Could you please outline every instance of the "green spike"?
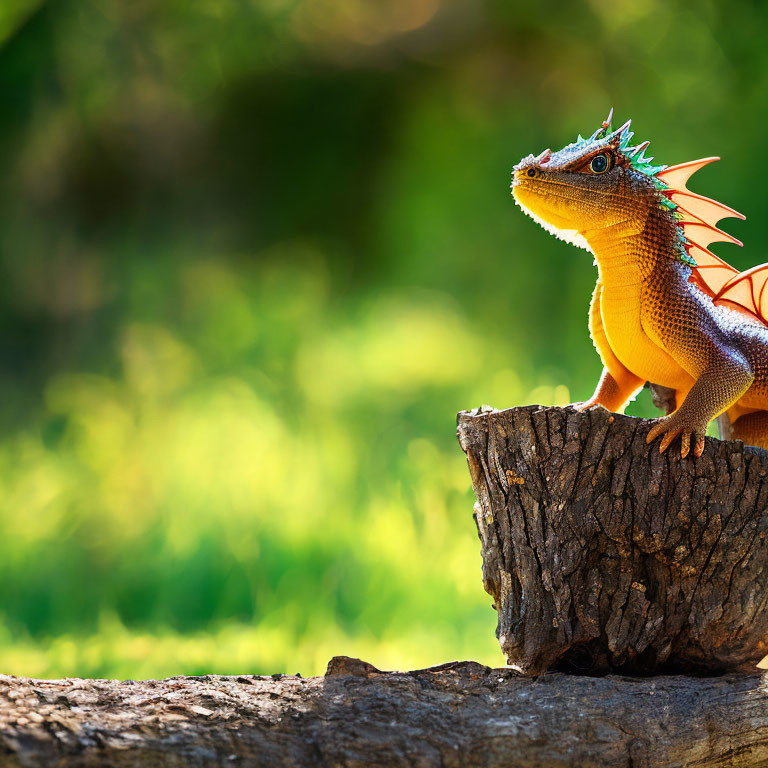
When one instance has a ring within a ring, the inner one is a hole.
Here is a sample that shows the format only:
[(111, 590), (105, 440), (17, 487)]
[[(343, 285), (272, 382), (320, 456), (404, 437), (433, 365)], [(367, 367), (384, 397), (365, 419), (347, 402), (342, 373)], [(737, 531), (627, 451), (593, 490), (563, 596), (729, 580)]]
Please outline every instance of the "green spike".
[(684, 263), (692, 267), (698, 266), (695, 260), (684, 250), (683, 250), (680, 256), (680, 260)]
[(663, 194), (660, 198), (660, 205), (665, 208), (673, 212), (677, 210), (678, 206), (672, 201)]

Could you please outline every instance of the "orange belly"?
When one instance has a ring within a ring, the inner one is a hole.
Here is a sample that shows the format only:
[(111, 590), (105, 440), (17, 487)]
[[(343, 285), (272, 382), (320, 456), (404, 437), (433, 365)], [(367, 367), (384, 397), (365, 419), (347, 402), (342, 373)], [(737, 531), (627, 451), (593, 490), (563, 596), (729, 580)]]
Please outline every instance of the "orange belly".
[(620, 362), (632, 373), (644, 380), (677, 390), (687, 392), (694, 383), (693, 379), (666, 351), (650, 338), (642, 326), (641, 321), (639, 286), (625, 285), (603, 288), (600, 304), (601, 317), (606, 336), (611, 349)]

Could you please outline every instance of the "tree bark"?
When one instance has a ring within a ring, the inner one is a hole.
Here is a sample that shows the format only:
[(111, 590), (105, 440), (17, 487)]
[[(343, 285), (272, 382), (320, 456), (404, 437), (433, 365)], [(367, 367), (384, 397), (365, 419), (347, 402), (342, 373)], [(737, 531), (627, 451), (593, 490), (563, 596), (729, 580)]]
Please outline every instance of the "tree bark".
[(536, 678), (524, 677), (509, 668), (491, 669), (470, 661), (413, 672), (380, 672), (367, 663), (342, 657), (331, 660), (326, 676), (306, 679), (295, 676), (185, 677), (145, 682), (96, 680), (47, 681), (0, 677), (0, 766), (126, 768), (239, 766), (279, 768), (314, 766), (353, 768), (464, 768), (469, 765), (490, 768), (641, 768), (768, 766), (768, 695), (760, 675), (731, 674), (714, 678), (657, 677), (653, 678), (589, 677), (552, 673)]
[(477, 502), (475, 517), (482, 547), (484, 583), (498, 613), (498, 638), (509, 663), (532, 675), (551, 668), (588, 673), (718, 672), (752, 668), (768, 652), (768, 512), (768, 459), (762, 450), (708, 438), (703, 456), (681, 459), (674, 443), (664, 456), (645, 440), (651, 422), (594, 409), (589, 411), (532, 406), (504, 411), (464, 412), (458, 418), (459, 441), (467, 456)]

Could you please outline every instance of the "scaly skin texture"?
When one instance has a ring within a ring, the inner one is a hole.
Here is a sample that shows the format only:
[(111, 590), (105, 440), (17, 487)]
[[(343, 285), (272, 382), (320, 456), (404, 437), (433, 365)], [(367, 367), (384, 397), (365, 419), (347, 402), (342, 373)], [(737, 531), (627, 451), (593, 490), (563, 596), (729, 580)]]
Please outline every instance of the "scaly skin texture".
[(611, 134), (605, 122), (590, 140), (582, 140), (557, 152), (523, 159), (513, 170), (513, 195), (524, 211), (558, 236), (593, 252), (599, 272), (589, 314), (590, 333), (605, 367), (592, 397), (577, 407), (601, 406), (618, 412), (647, 380), (674, 390), (677, 409), (657, 422), (648, 434), (648, 442), (660, 437), (660, 451), (665, 451), (677, 436), (681, 436), (681, 456), (687, 456), (692, 442), (695, 455), (701, 455), (708, 422), (724, 412), (731, 418), (734, 437), (768, 449), (768, 326), (738, 310), (715, 304), (713, 298), (690, 281), (692, 269), (685, 255), (687, 245), (678, 214), (663, 193), (663, 185), (636, 160), (621, 140), (627, 125)]

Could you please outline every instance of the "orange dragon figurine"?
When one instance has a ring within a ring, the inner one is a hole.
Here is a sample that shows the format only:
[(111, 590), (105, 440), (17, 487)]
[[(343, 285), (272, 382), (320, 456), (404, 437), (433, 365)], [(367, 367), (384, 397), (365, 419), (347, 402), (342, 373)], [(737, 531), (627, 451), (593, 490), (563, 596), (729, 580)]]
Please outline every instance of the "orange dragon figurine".
[(718, 158), (712, 157), (667, 167), (654, 165), (643, 155), (649, 141), (631, 147), (630, 121), (613, 131), (610, 116), (589, 139), (579, 139), (557, 152), (546, 150), (537, 157), (530, 155), (513, 168), (512, 193), (521, 209), (557, 237), (592, 252), (599, 272), (589, 311), (589, 331), (604, 367), (593, 396), (577, 408), (601, 406), (613, 411), (621, 410), (647, 381), (674, 391), (675, 411), (657, 420), (647, 436), (648, 443), (661, 436), (660, 451), (664, 452), (679, 434), (682, 457), (688, 455), (692, 439), (694, 455), (701, 456), (708, 422), (727, 413), (733, 437), (768, 450), (768, 263), (740, 273), (707, 249), (712, 242), (742, 243), (716, 226), (723, 217), (745, 217), (725, 205), (687, 190), (690, 175)]

